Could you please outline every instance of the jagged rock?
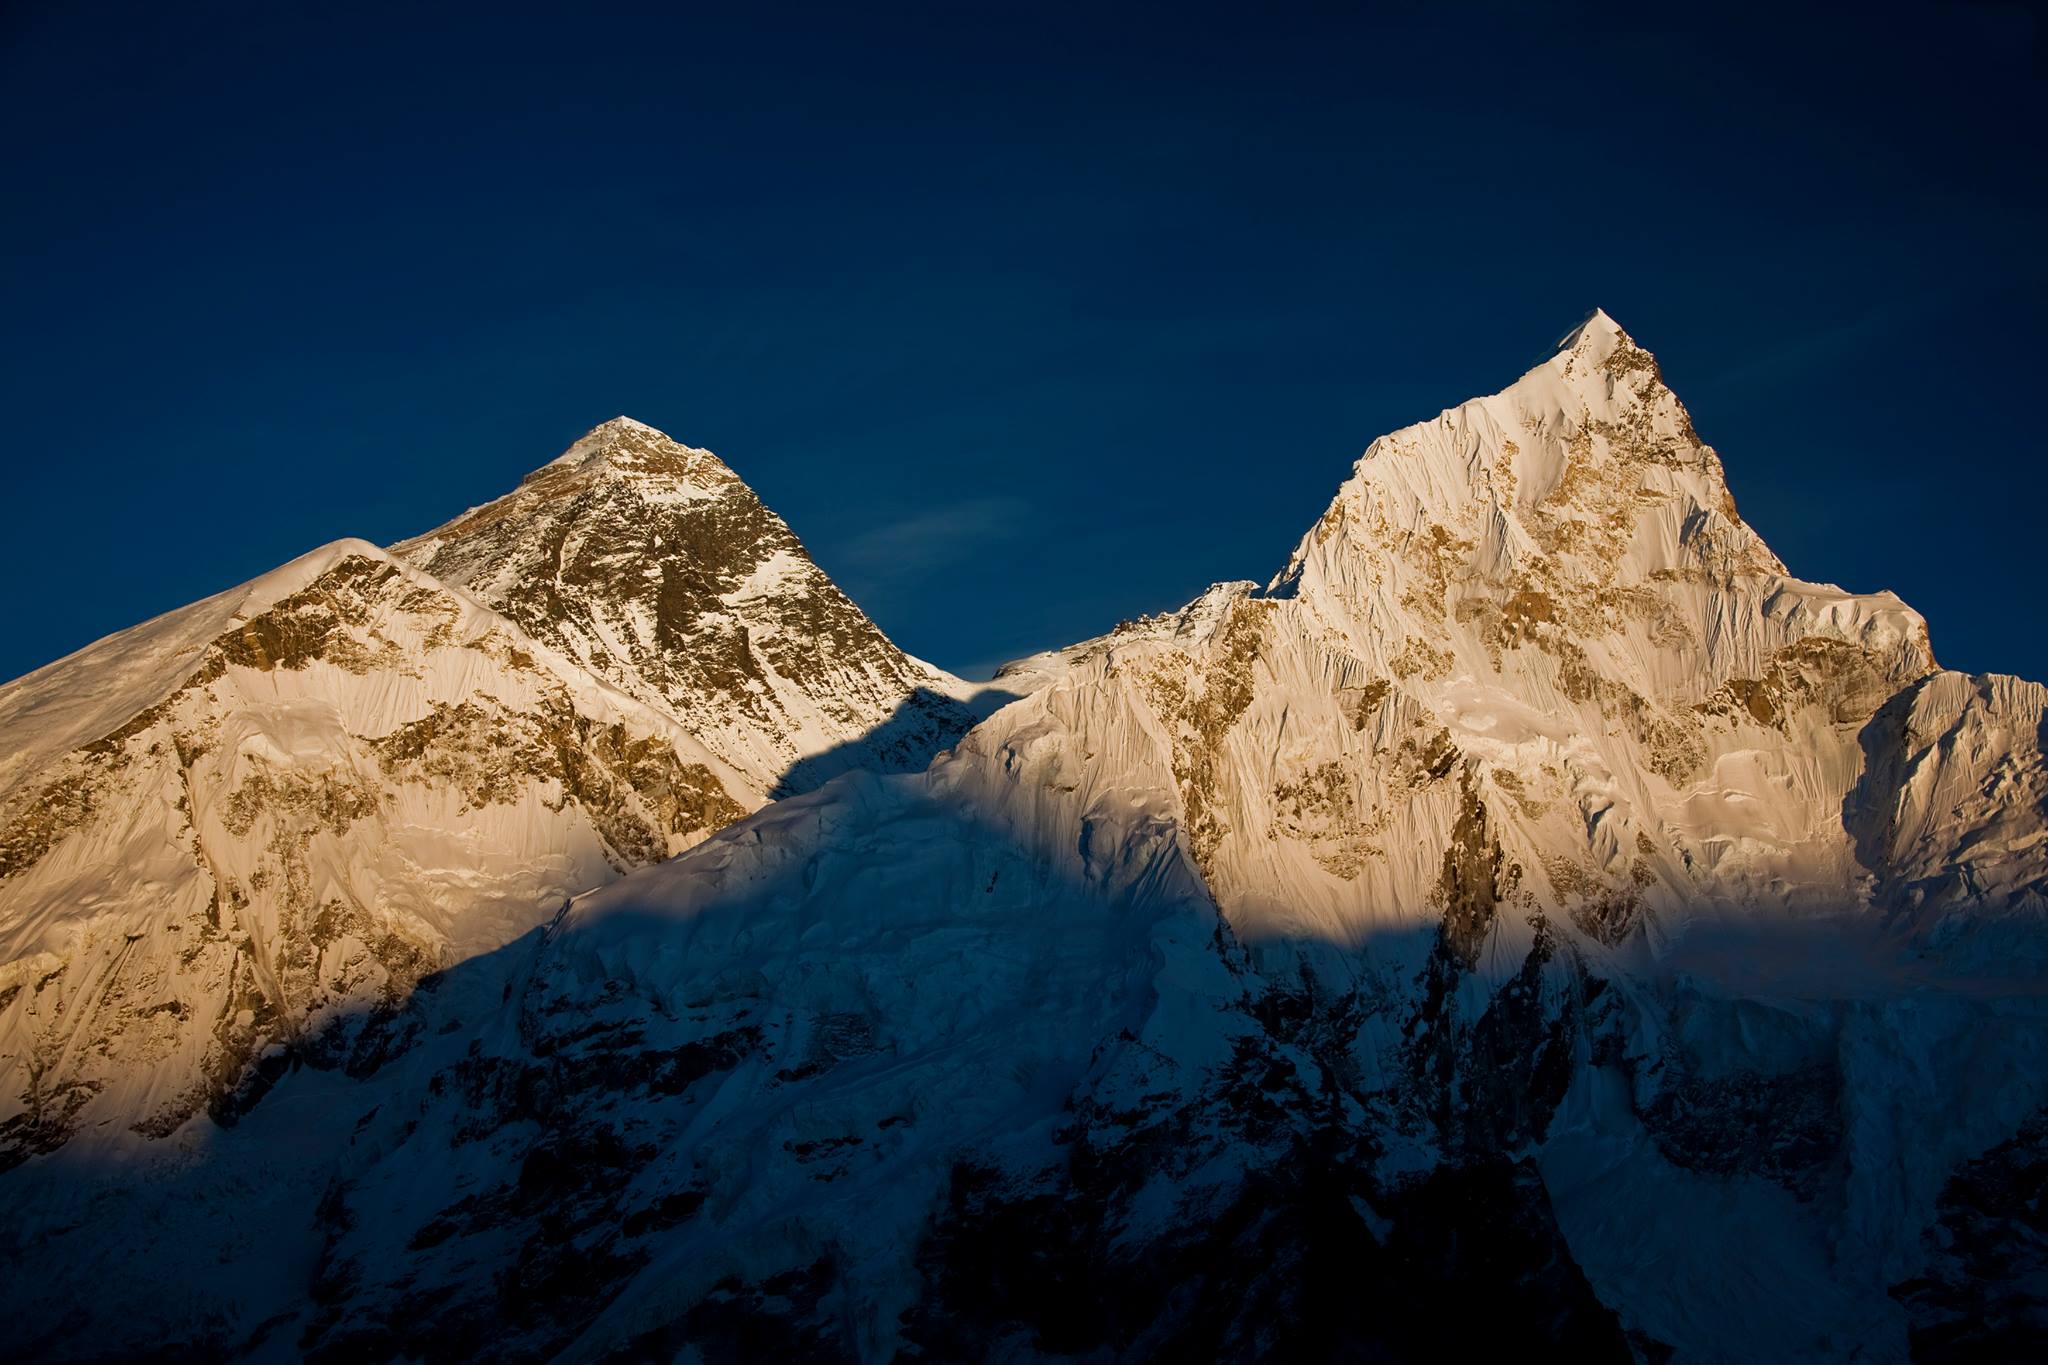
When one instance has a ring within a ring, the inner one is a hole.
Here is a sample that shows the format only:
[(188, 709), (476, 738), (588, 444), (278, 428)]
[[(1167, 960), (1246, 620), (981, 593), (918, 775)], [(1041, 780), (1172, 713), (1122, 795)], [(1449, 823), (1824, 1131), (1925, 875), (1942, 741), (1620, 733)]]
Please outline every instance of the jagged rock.
[(764, 795), (802, 791), (848, 768), (913, 771), (972, 724), (975, 688), (899, 650), (815, 564), (791, 530), (718, 458), (623, 416), (601, 425), (508, 494), (394, 549), (444, 581), (464, 589), (619, 688), (673, 715)]
[[(82, 1170), (77, 1143), (9, 1173), (19, 1243), (43, 1272), (0, 1289), (48, 1355), (184, 1340), (214, 1353), (297, 1352), (314, 1358), (1425, 1359), (1478, 1353), (1643, 1361), (1878, 1360), (2029, 1345), (2038, 1325), (2037, 1117), (2048, 1096), (2048, 1016), (2037, 984), (2048, 854), (2041, 687), (1938, 670), (1922, 620), (1896, 599), (1794, 580), (1738, 515), (1724, 475), (1646, 350), (1597, 313), (1516, 385), (1375, 442), (1271, 584), (1221, 584), (1185, 608), (1019, 664), (997, 680), (1020, 696), (909, 772), (886, 753), (574, 900), (546, 926), (397, 990), (343, 1071), (286, 1070), (214, 1148), (181, 1150), (151, 1190)], [(727, 469), (638, 426), (612, 423), (511, 495), (402, 550), (503, 608), (552, 663), (712, 734), (704, 767), (758, 793), (922, 685), (833, 602), (814, 617), (756, 603), (749, 587), (811, 580)], [(688, 823), (705, 808), (641, 737), (561, 718), (504, 727), (509, 754), (569, 747), (552, 782)], [(265, 1254), (192, 1211), (241, 1207), (248, 1171), (267, 1172), (271, 1227), (309, 1270), (195, 1298), (118, 1274), (155, 1246), (247, 1267)], [(345, 602), (235, 637), (218, 680), (392, 668), (396, 668)], [(496, 810), (497, 775), (427, 755), (498, 727), (451, 696), (376, 731), (373, 764), (445, 784), (445, 800)], [(5, 856), (34, 870), (65, 854), (64, 822), (104, 820), (112, 716), (17, 771), (78, 751), (75, 785), (45, 778)], [(380, 788), (273, 763), (235, 820), (293, 820), (312, 847), (372, 820)], [(21, 954), (0, 979), (0, 1012), (63, 984), (83, 959)], [(55, 1089), (13, 1132), (26, 1151), (105, 1096)], [(93, 1300), (96, 1279), (124, 1285), (123, 1309), (81, 1350), (62, 1305)], [(867, 683), (789, 663), (790, 641), (823, 638)], [(95, 1237), (110, 1209), (154, 1231), (131, 1253)], [(238, 1039), (268, 1037), (268, 983), (251, 979)], [(286, 966), (321, 980), (320, 936), (366, 932), (338, 915)], [(805, 709), (844, 688), (858, 714)], [(325, 1106), (316, 1141), (290, 1097)]]

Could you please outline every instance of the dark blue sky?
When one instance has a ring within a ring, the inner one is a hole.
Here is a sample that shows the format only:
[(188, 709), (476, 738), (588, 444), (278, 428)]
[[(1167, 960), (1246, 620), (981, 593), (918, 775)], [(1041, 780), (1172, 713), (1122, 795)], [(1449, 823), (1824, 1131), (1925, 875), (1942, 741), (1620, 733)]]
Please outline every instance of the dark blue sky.
[(710, 11), (637, 17), (340, 6), (11, 3), (0, 9), (0, 378), (8, 502), (0, 675), (10, 676), (344, 534), (389, 542), (502, 492), (593, 423), (622, 411), (724, 455), (903, 646), (964, 671), (1182, 602), (1212, 580), (1270, 575), (1371, 437), (1508, 382), (1597, 304), (1652, 348), (1727, 468), (1742, 508), (1797, 574), (1899, 592), (1928, 616), (1944, 663), (2048, 677), (2043, 596), (2048, 163), (2040, 32), (2026, 7), (1967, 3), (1810, 16), (1787, 4), (1696, 23), (1658, 17), (1659, 6), (1176, 9), (1002, 5)]

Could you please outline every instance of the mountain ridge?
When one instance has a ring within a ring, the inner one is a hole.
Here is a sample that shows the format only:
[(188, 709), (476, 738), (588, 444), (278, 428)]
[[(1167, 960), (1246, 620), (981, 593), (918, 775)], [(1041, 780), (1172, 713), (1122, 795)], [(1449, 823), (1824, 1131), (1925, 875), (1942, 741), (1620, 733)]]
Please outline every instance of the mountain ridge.
[[(236, 587), (104, 639), (0, 688), (0, 1040), (0, 1160), (19, 1161), (109, 1129), (168, 1132), (201, 1113), (225, 1124), (267, 1084), (266, 1067), (344, 1058), (435, 969), (508, 943), (547, 919), (570, 896), (681, 849), (757, 806), (799, 765), (912, 760), (966, 726), (973, 689), (900, 654), (861, 616), (862, 645), (894, 669), (843, 710), (858, 729), (891, 737), (856, 750), (839, 730), (774, 729), (777, 714), (756, 715), (752, 736), (788, 768), (734, 767), (632, 669), (592, 670), (560, 633), (548, 641), (407, 559), (361, 540), (339, 539)], [(768, 541), (755, 558), (801, 555), (801, 547), (723, 463), (628, 419), (614, 419), (529, 476), (546, 497), (580, 496), (549, 481), (629, 482), (687, 498), (698, 489), (739, 503)], [(751, 585), (757, 599), (804, 620), (807, 594), (844, 618), (851, 605), (805, 558), (793, 581)], [(520, 529), (502, 500), (458, 519)]]
[(789, 793), (821, 779), (857, 756), (849, 749), (903, 706), (914, 712), (907, 740), (894, 751), (859, 754), (862, 763), (901, 768), (967, 728), (979, 689), (899, 650), (814, 563), (798, 539), (720, 459), (624, 416), (599, 425), (511, 492), (395, 547), (395, 552), (471, 590), (616, 685), (679, 716), (763, 792)]
[[(290, 1070), (206, 1154), (197, 1117), (169, 1145), (162, 1194), (95, 1167), (86, 1143), (32, 1157), (10, 1175), (20, 1237), (45, 1273), (0, 1295), (31, 1323), (164, 1246), (246, 1265), (285, 1246), (314, 1270), (228, 1297), (174, 1278), (99, 1346), (172, 1338), (221, 1354), (407, 1358), (1254, 1358), (1510, 1351), (1615, 1360), (1896, 1359), (2015, 1350), (2044, 1326), (2037, 1221), (1991, 1191), (2040, 1179), (2047, 1116), (2048, 688), (1938, 668), (1923, 620), (1896, 598), (1794, 579), (1735, 510), (1724, 471), (1647, 352), (1601, 311), (1508, 388), (1375, 440), (1271, 581), (1218, 584), (1184, 607), (1006, 667), (1009, 701), (902, 771), (851, 760), (659, 861), (567, 900), (542, 929), (451, 966), (348, 1034), (352, 1068)], [(754, 640), (743, 586), (785, 543), (720, 535), (669, 619), (633, 616), (650, 536), (694, 536), (676, 506), (759, 524), (745, 499), (586, 496), (556, 475), (527, 501), (498, 500), (401, 549), (464, 574), (564, 641), (563, 666), (594, 677), (629, 665), (660, 715), (709, 714), (708, 691), (663, 653), (677, 640)], [(280, 1191), (253, 1241), (195, 1215), (237, 1208), (243, 1172), (262, 1168)], [(160, 1231), (138, 1250), (104, 1247), (76, 1211), (97, 1201)], [(605, 423), (627, 460), (696, 466), (659, 432)], [(917, 686), (843, 618), (868, 681)], [(762, 675), (788, 713), (808, 694), (763, 645)], [(558, 528), (561, 565), (597, 564), (586, 584), (533, 570)]]

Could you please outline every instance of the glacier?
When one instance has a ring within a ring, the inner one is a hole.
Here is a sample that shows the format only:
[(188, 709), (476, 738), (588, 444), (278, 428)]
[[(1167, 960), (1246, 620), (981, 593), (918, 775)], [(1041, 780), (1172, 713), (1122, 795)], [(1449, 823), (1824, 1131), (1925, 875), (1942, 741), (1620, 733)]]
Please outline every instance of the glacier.
[[(11, 1090), (7, 1303), (37, 1356), (92, 1359), (165, 1348), (254, 1359), (1410, 1359), (1484, 1350), (1626, 1362), (2024, 1358), (2048, 1330), (2037, 1189), (2048, 1131), (2041, 955), (2048, 880), (2047, 692), (2033, 682), (1941, 670), (1924, 620), (1896, 598), (1796, 580), (1739, 515), (1722, 469), (1646, 349), (1597, 311), (1514, 385), (1373, 442), (1277, 574), (1007, 667), (983, 693), (893, 649), (716, 457), (624, 420), (604, 425), (513, 493), (389, 553), (355, 542), (0, 689), (10, 864), (0, 883), (0, 1025)], [(539, 718), (568, 739), (522, 770), (496, 741)], [(182, 963), (211, 906), (248, 936)], [(404, 727), (487, 696), (503, 710), (419, 737)], [(346, 770), (360, 795), (290, 785)], [(329, 895), (351, 911), (315, 933)]]

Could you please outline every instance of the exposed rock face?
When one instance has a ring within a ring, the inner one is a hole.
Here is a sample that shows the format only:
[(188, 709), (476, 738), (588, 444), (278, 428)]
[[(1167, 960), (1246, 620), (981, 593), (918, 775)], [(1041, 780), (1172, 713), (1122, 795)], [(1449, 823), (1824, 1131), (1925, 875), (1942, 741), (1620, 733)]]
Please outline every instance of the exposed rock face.
[(1926, 1269), (1892, 1290), (1913, 1312), (1913, 1359), (1932, 1363), (2030, 1358), (2048, 1338), (2048, 1113), (2037, 1114), (2011, 1138), (1958, 1168), (1942, 1191), (1936, 1219), (1928, 1229)]
[(969, 725), (968, 686), (898, 651), (810, 561), (787, 528), (716, 458), (623, 418), (599, 428), (508, 496), (405, 548), (419, 564), (490, 593), (504, 616), (411, 562), (357, 542), (341, 542), (248, 586), (105, 641), (0, 691), (0, 1039), (0, 1162), (54, 1149), (85, 1128), (169, 1135), (200, 1111), (229, 1123), (285, 1065), (348, 1059), (365, 1022), (395, 1013), (426, 973), (516, 939), (576, 894), (689, 846), (784, 789), (851, 766), (917, 767)]
[(897, 649), (815, 564), (787, 526), (717, 457), (621, 417), (598, 427), (512, 492), (394, 550), (475, 596), (619, 688), (674, 715), (764, 794), (804, 790), (849, 767), (909, 771), (958, 737), (974, 719), (963, 702), (975, 689)]
[[(202, 1111), (231, 1123), (287, 1055), (344, 1060), (364, 1019), (399, 1009), (423, 975), (543, 923), (570, 895), (677, 851), (746, 813), (748, 788), (664, 716), (606, 689), (527, 639), (518, 628), (363, 543), (340, 542), (238, 592), (152, 623), (0, 690), (0, 724), (20, 748), (0, 810), (0, 925), (8, 984), (0, 1011), (0, 1161), (17, 1162), (93, 1126), (163, 1137)], [(62, 715), (83, 689), (126, 687), (95, 715)], [(103, 718), (124, 702), (137, 708), (117, 726)]]
[[(77, 1230), (81, 1201), (161, 1227), (232, 1202), (249, 1169), (271, 1173), (276, 1224), (308, 1270), (209, 1298), (144, 1286), (93, 1350), (178, 1339), (218, 1355), (300, 1352), (317, 1359), (1431, 1359), (1477, 1353), (1615, 1361), (1879, 1360), (2025, 1349), (2043, 1322), (2037, 1203), (2048, 1037), (2040, 970), (2048, 860), (2043, 688), (1938, 670), (1921, 620), (1899, 601), (1795, 580), (1736, 514), (1721, 469), (1645, 351), (1599, 314), (1511, 388), (1375, 442), (1272, 585), (1221, 584), (1185, 609), (1022, 664), (1006, 705), (918, 773), (855, 773), (759, 810), (681, 855), (579, 897), (545, 930), (438, 973), (350, 1046), (358, 1080), (294, 1072), (207, 1155), (168, 1161), (162, 1194), (42, 1158), (9, 1176), (42, 1277), (0, 1289), (25, 1320), (56, 1323), (130, 1261)], [(486, 582), (494, 601), (531, 591), (560, 643), (671, 712), (710, 683), (664, 653), (641, 583), (662, 578), (658, 552), (618, 544), (588, 562), (640, 566), (581, 605), (546, 571)], [(559, 563), (621, 531), (568, 511), (585, 497), (659, 521), (643, 459), (686, 506), (718, 477), (627, 427), (624, 455), (579, 456), (496, 505), (527, 526), (564, 526)], [(479, 723), (457, 706), (384, 729), (377, 760), (441, 772), (470, 800), (492, 789), (410, 755)], [(524, 555), (525, 532), (458, 562), (429, 538), (408, 552), (469, 582)], [(724, 576), (690, 597), (694, 638), (717, 639), (748, 599)], [(689, 781), (605, 760), (614, 785), (687, 813)], [(249, 658), (292, 658), (324, 625), (238, 634)], [(264, 1254), (210, 1223), (180, 1248), (239, 1266)], [(350, 790), (293, 795), (295, 820), (359, 820)], [(764, 701), (720, 741), (731, 756), (780, 723)], [(796, 696), (750, 624), (745, 647), (778, 698)]]

